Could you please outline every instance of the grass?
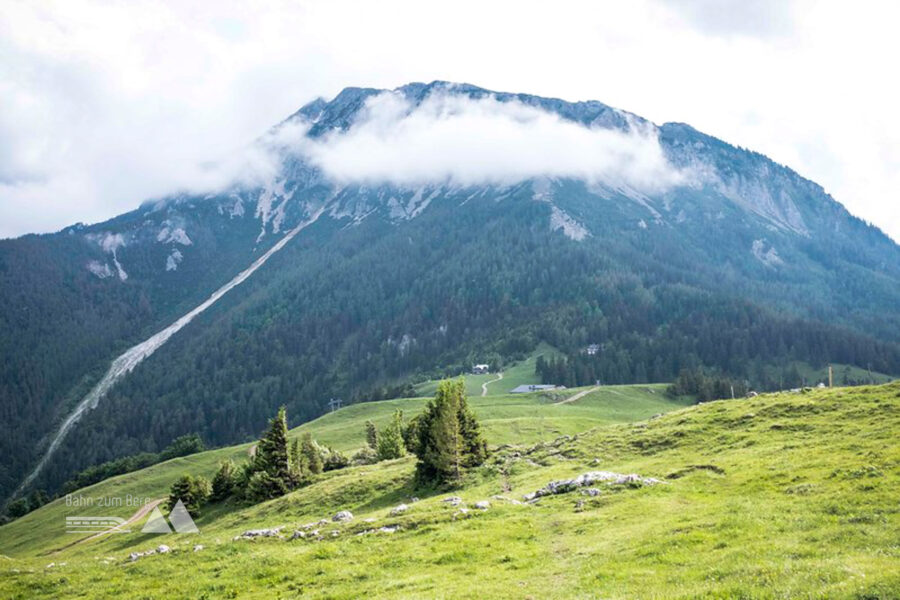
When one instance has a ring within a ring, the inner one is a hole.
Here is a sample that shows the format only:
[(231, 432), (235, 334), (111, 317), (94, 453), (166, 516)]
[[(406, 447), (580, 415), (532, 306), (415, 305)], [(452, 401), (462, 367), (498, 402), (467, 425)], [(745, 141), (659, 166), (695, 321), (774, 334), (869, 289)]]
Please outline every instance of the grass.
[[(566, 434), (572, 434), (597, 426), (644, 419), (654, 414), (678, 408), (686, 402), (670, 400), (663, 395), (664, 386), (612, 386), (605, 391), (593, 393), (572, 404), (557, 405), (553, 403), (578, 391), (479, 397), (470, 398), (470, 404), (482, 424), (486, 436), (490, 444), (532, 443)], [(0, 554), (18, 555), (43, 553), (74, 541), (77, 537), (64, 534), (65, 517), (85, 514), (127, 518), (137, 510), (128, 498), (153, 499), (165, 497), (171, 484), (181, 475), (187, 473), (212, 477), (221, 461), (229, 458), (238, 463), (246, 459), (252, 443), (205, 452), (164, 462), (136, 472), (114, 477), (71, 494), (70, 499), (86, 498), (93, 501), (93, 508), (66, 503), (66, 498), (60, 498), (36, 511), (0, 528)], [(409, 398), (351, 405), (293, 429), (288, 433), (292, 440), (309, 430), (317, 440), (349, 454), (365, 445), (365, 421), (370, 420), (380, 427), (386, 426), (396, 409), (401, 409), (408, 418), (422, 411), (428, 398)], [(118, 505), (107, 499), (122, 499)]]
[[(487, 384), (487, 395), (504, 395), (519, 385), (536, 384), (541, 383), (540, 379), (535, 373), (535, 367), (538, 356), (551, 357), (559, 353), (552, 347), (542, 342), (528, 358), (512, 365), (503, 370), (503, 379), (495, 381), (497, 377), (497, 373), (478, 375), (467, 373), (459, 374), (464, 380), (469, 397), (482, 396), (482, 384)], [(416, 385), (414, 388), (417, 394), (424, 396), (431, 396), (435, 393), (439, 380), (430, 380)]]
[[(200, 535), (118, 535), (70, 549), (52, 557), (35, 556), (41, 545), (21, 546), (15, 558), (0, 559), (0, 598), (109, 598), (514, 598), (900, 598), (900, 448), (895, 439), (900, 426), (900, 381), (885, 386), (820, 390), (805, 394), (777, 394), (684, 407), (656, 418), (608, 424), (619, 416), (610, 410), (585, 432), (536, 444), (523, 441), (496, 449), (488, 463), (471, 474), (458, 493), (469, 504), (499, 494), (516, 499), (552, 480), (600, 469), (662, 478), (666, 485), (630, 487), (601, 485), (596, 498), (573, 493), (543, 498), (534, 506), (493, 499), (489, 510), (454, 519), (455, 509), (440, 501), (446, 494), (413, 488), (411, 458), (328, 473), (311, 486), (259, 506), (211, 506), (198, 520)], [(556, 396), (535, 394), (527, 405), (515, 397), (483, 398), (477, 410), (492, 417), (494, 442), (516, 433), (506, 422), (554, 410), (578, 420), (619, 398), (626, 413), (632, 388), (592, 394), (573, 404), (551, 405)], [(321, 526), (324, 541), (281, 540), (231, 541), (234, 534), (253, 527), (286, 525), (288, 529), (349, 509), (357, 516), (350, 524)], [(161, 544), (172, 546), (172, 554), (125, 561), (128, 552)], [(389, 509), (414, 494), (420, 497), (403, 516), (390, 516)], [(401, 525), (397, 534), (354, 535), (381, 525)], [(34, 525), (54, 526), (47, 507), (33, 513)], [(0, 528), (0, 544), (9, 555), (8, 535), (16, 523)], [(645, 391), (646, 410), (660, 395)], [(190, 552), (194, 543), (205, 544), (202, 552)]]
[[(832, 363), (834, 385), (838, 386), (843, 385), (845, 375), (854, 381), (869, 383), (875, 385), (885, 384), (893, 380), (892, 376), (852, 365)], [(819, 367), (814, 367), (808, 363), (800, 361), (795, 361), (787, 366), (795, 366), (807, 385), (813, 386), (821, 382), (828, 385), (828, 373), (827, 366)], [(769, 377), (775, 379), (779, 378), (779, 369), (769, 368)]]

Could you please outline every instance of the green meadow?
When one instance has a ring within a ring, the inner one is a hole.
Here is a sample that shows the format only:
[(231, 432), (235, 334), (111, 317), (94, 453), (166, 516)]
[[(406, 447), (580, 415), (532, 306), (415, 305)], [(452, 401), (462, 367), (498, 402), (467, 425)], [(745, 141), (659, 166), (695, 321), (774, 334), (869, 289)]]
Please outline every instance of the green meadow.
[[(456, 490), (419, 489), (413, 482), (413, 457), (326, 473), (312, 485), (254, 507), (226, 503), (207, 507), (196, 521), (201, 533), (156, 535), (135, 533), (108, 536), (53, 552), (70, 541), (62, 531), (65, 514), (75, 514), (59, 500), (0, 529), (0, 598), (709, 598), (898, 598), (900, 587), (900, 381), (885, 385), (776, 394), (691, 405), (664, 397), (661, 386), (619, 386), (600, 389), (572, 403), (553, 404), (574, 392), (471, 398), (492, 446), (492, 457)], [(160, 498), (174, 478), (183, 471), (210, 474), (222, 457), (246, 455), (247, 445), (174, 460), (82, 490), (94, 496), (133, 493)], [(424, 402), (422, 398), (350, 406), (291, 431), (311, 430), (318, 439), (349, 451), (362, 444), (365, 419), (383, 422), (396, 407), (412, 415)], [(660, 479), (659, 485), (596, 485), (594, 496), (574, 491), (524, 503), (522, 497), (552, 481), (601, 470)], [(352, 522), (315, 525), (321, 539), (288, 539), (307, 523), (329, 518), (341, 509), (354, 513)], [(243, 530), (281, 526), (284, 537), (232, 540)], [(161, 545), (172, 551), (128, 561), (128, 554)], [(441, 501), (449, 495), (460, 496), (468, 513)], [(410, 506), (402, 515), (389, 513), (400, 502)], [(474, 509), (475, 501), (490, 501), (488, 510)]]

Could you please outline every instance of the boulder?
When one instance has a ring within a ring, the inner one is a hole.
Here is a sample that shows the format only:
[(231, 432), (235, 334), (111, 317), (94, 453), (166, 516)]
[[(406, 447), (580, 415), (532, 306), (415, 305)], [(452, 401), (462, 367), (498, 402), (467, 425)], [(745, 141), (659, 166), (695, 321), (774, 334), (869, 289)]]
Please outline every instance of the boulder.
[(157, 553), (164, 554), (169, 552), (170, 548), (166, 545), (162, 544), (163, 545), (158, 546), (156, 550)]
[(304, 531), (300, 530), (295, 530), (292, 535), (290, 539), (293, 540), (298, 539), (302, 539), (306, 537), (306, 533)]
[(593, 471), (580, 475), (573, 479), (551, 481), (545, 487), (524, 496), (525, 501), (532, 501), (540, 497), (545, 496), (571, 492), (581, 487), (585, 487), (600, 482), (604, 482), (608, 485), (651, 485), (662, 484), (666, 483), (656, 478), (644, 477), (634, 474), (623, 474), (605, 471)]
[(243, 539), (250, 539), (258, 537), (280, 537), (280, 531), (285, 527), (281, 526), (280, 527), (267, 529), (258, 529), (245, 531), (234, 538), (234, 540)]
[(198, 552), (204, 549), (204, 547), (202, 544), (198, 544), (193, 547), (193, 552)]
[(409, 510), (409, 506), (405, 504), (401, 504), (391, 509), (390, 514), (392, 516), (397, 516), (403, 514)]
[(461, 504), (462, 503), (462, 499), (460, 497), (456, 496), (451, 496), (442, 500), (443, 503), (448, 503), (452, 506), (457, 506)]
[(353, 516), (351, 512), (344, 510), (345, 511), (340, 511), (333, 516), (332, 519), (333, 522), (348, 522), (352, 520)]
[(491, 505), (490, 506), (490, 502), (486, 500), (482, 500), (475, 503), (474, 506), (476, 509), (485, 510), (489, 509)]

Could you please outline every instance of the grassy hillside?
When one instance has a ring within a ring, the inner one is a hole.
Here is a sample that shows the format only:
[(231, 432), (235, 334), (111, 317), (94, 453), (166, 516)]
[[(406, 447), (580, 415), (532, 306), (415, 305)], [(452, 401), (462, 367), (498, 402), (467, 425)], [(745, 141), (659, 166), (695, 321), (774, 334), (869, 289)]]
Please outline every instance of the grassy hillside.
[[(502, 370), (503, 379), (498, 379), (498, 372), (481, 375), (476, 375), (468, 373), (459, 374), (465, 381), (467, 394), (471, 397), (480, 396), (483, 390), (481, 385), (486, 384), (487, 395), (504, 395), (519, 385), (530, 384), (541, 384), (540, 377), (535, 374), (535, 367), (538, 356), (549, 358), (558, 354), (557, 350), (542, 342), (529, 357)], [(431, 380), (415, 385), (416, 393), (425, 396), (432, 396), (437, 388), (439, 380)]]
[[(487, 438), (490, 444), (532, 443), (582, 431), (597, 426), (634, 421), (681, 407), (686, 401), (674, 401), (664, 396), (664, 385), (640, 385), (636, 386), (608, 386), (590, 394), (571, 404), (553, 404), (576, 393), (579, 389), (555, 391), (551, 393), (523, 394), (470, 398), (470, 404), (482, 423)], [(167, 495), (170, 484), (183, 473), (199, 474), (212, 477), (221, 461), (230, 458), (238, 462), (247, 458), (251, 443), (175, 459), (132, 473), (108, 479), (70, 495), (96, 500), (93, 510), (67, 504), (63, 497), (0, 529), (0, 554), (20, 555), (45, 552), (73, 542), (72, 536), (64, 535), (65, 517), (87, 514), (127, 518), (137, 510), (129, 498), (156, 499)], [(351, 405), (290, 430), (289, 436), (294, 438), (309, 430), (318, 441), (349, 453), (365, 445), (365, 421), (370, 420), (383, 428), (398, 407), (408, 417), (418, 414), (427, 402), (427, 398), (411, 398)], [(118, 505), (107, 498), (122, 499)]]
[[(221, 506), (208, 509), (197, 522), (202, 533), (191, 535), (116, 535), (50, 556), (31, 557), (39, 545), (18, 544), (18, 557), (0, 561), (0, 596), (14, 598), (93, 597), (288, 598), (529, 598), (895, 598), (900, 596), (900, 449), (895, 438), (900, 426), (900, 381), (885, 386), (820, 390), (807, 394), (777, 394), (691, 406), (646, 421), (596, 426), (581, 434), (535, 445), (529, 442), (502, 448), (456, 492), (467, 505), (489, 498), (491, 508), (462, 515), (441, 500), (448, 494), (412, 488), (412, 458), (329, 473), (313, 485), (282, 498), (252, 507)], [(596, 485), (596, 497), (575, 492), (545, 497), (534, 504), (516, 504), (498, 497), (516, 500), (553, 480), (571, 477), (596, 469), (661, 478), (665, 483), (652, 486)], [(243, 529), (286, 525), (286, 532), (344, 509), (354, 512), (352, 523), (321, 525), (322, 541), (271, 539), (231, 541)], [(165, 542), (174, 552), (127, 562), (127, 553), (154, 547)], [(49, 507), (30, 515), (35, 532), (55, 525)], [(602, 397), (591, 396), (556, 409), (586, 410), (605, 404)], [(389, 516), (389, 509), (415, 494), (420, 497), (403, 516)], [(10, 526), (0, 529), (4, 552), (11, 553)], [(381, 526), (400, 526), (398, 532), (354, 535)], [(550, 398), (536, 398), (527, 411), (543, 410)], [(492, 414), (502, 415), (513, 403), (492, 404)], [(205, 545), (199, 553), (190, 551), (196, 542)]]

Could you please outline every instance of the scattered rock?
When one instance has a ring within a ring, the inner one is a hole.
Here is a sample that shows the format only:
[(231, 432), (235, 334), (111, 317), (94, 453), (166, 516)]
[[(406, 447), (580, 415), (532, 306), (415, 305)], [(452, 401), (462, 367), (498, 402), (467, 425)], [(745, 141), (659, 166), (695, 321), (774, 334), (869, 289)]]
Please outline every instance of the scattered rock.
[(521, 505), (522, 503), (521, 501), (501, 495), (494, 495), (491, 499), (507, 502), (516, 505)]
[(305, 532), (301, 530), (295, 530), (290, 538), (291, 540), (302, 539), (306, 537), (306, 532)]
[(599, 496), (601, 494), (601, 490), (600, 490), (596, 488), (587, 488), (589, 489), (582, 490), (582, 494), (593, 497)]
[(340, 531), (336, 530), (335, 530), (331, 532), (331, 537), (337, 537), (340, 535)]
[[(133, 562), (139, 559), (139, 558), (152, 555), (157, 554), (158, 549), (153, 549), (142, 552), (133, 552), (129, 554), (129, 561)], [(169, 548), (166, 546), (160, 546), (160, 548), (166, 548), (165, 552), (168, 552)]]
[(655, 420), (663, 416), (663, 414), (662, 413), (658, 413), (653, 415), (650, 417), (650, 420)]
[(393, 533), (399, 530), (401, 528), (398, 526), (385, 526), (378, 528), (377, 532), (386, 533)]
[(461, 504), (462, 503), (462, 499), (460, 497), (456, 496), (452, 496), (442, 500), (443, 503), (448, 503), (452, 506), (457, 506)]
[(475, 503), (474, 508), (482, 510), (486, 510), (490, 508), (490, 502), (486, 500), (482, 500), (484, 501), (479, 501)]
[(605, 471), (594, 471), (580, 475), (574, 479), (551, 481), (545, 487), (524, 496), (525, 501), (531, 501), (543, 496), (572, 492), (579, 487), (584, 487), (599, 482), (605, 482), (609, 485), (650, 485), (663, 484), (662, 480), (646, 477), (642, 477), (636, 474), (622, 474)]
[(409, 506), (405, 504), (400, 504), (392, 509), (390, 512), (390, 516), (397, 516), (403, 514), (409, 510)]
[(268, 529), (259, 529), (246, 531), (233, 538), (234, 540), (245, 539), (250, 539), (258, 537), (280, 537), (280, 531), (285, 527), (281, 526), (280, 527)]
[(372, 523), (376, 521), (378, 519), (371, 517), (363, 520), (363, 522), (368, 523)]
[(202, 544), (198, 544), (193, 547), (193, 552), (198, 552), (204, 549), (204, 547)]
[(351, 512), (346, 510), (344, 511), (340, 511), (333, 516), (332, 519), (333, 522), (348, 522), (352, 520), (353, 516)]
[(455, 520), (458, 518), (467, 518), (469, 515), (469, 509), (468, 509), (464, 507), (460, 507), (457, 512), (455, 512), (452, 518)]
[(417, 497), (411, 497), (410, 502), (410, 503), (414, 503), (419, 501), (419, 498)]

